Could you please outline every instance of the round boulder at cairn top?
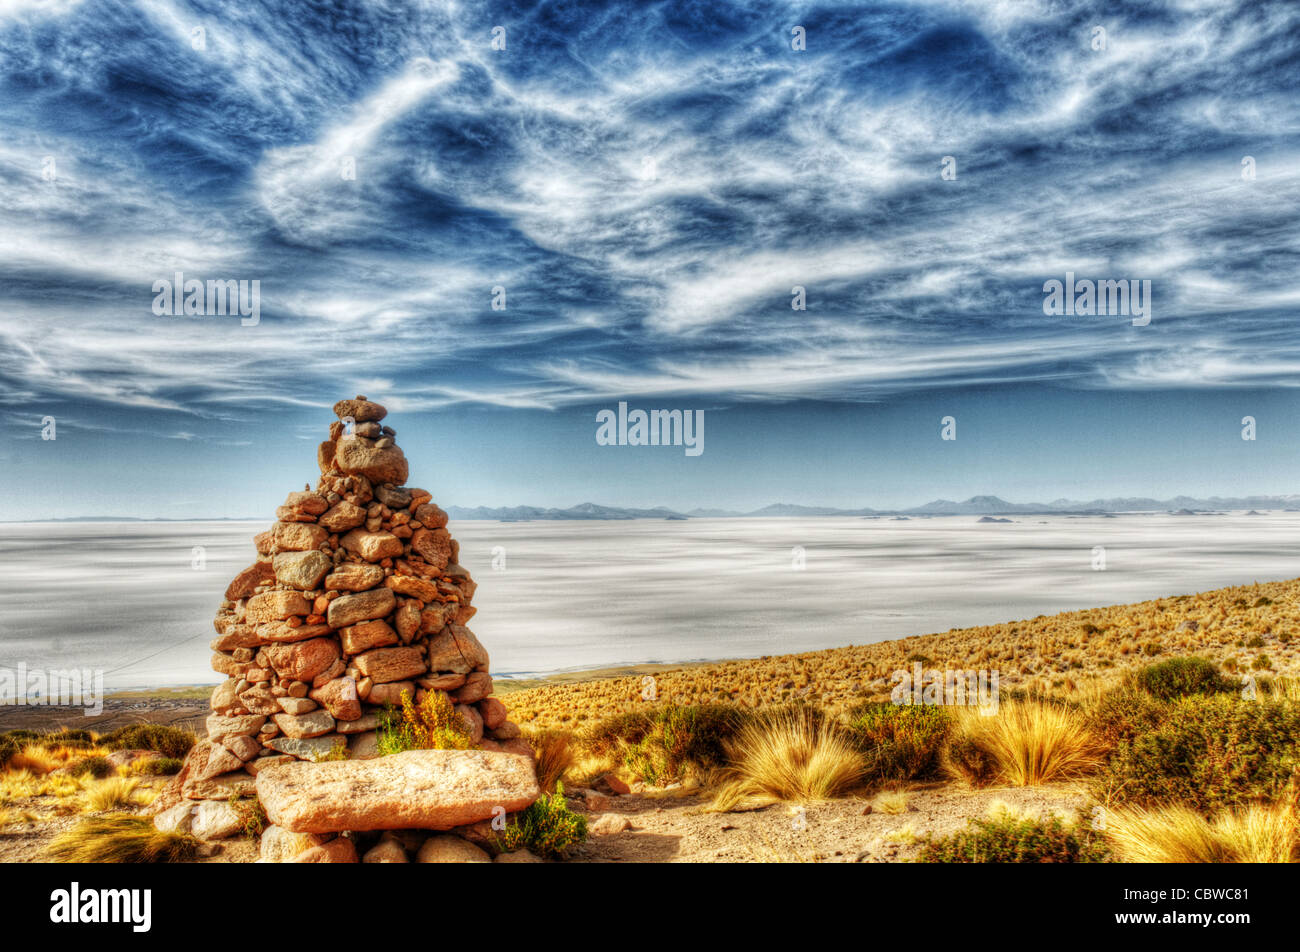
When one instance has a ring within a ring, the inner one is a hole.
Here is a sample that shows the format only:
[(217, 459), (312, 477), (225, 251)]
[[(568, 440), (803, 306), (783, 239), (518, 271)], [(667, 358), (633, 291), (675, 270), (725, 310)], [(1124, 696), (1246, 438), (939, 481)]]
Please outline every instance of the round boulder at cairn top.
[[(487, 651), (468, 628), (476, 584), (459, 561), (459, 546), (447, 528), (447, 517), (425, 489), (405, 486), (409, 466), (381, 405), (361, 396), (336, 403), (328, 439), (319, 446), (317, 486), (289, 492), (270, 529), (255, 536), (257, 559), (231, 581), (214, 621), (212, 668), (228, 678), (213, 691), (206, 738), (196, 744), (172, 787), (160, 799), (158, 812), (205, 800), (229, 800), (276, 788), (278, 808), (292, 816), (274, 776), (310, 788), (311, 779), (283, 769), (296, 764), (373, 758), (380, 710), (407, 695), (418, 705), (429, 692), (444, 692), (477, 740), (477, 751), (438, 751), (444, 775), (457, 777), (456, 789), (427, 795), (446, 816), (473, 823), (475, 808), (457, 806), (456, 795), (474, 793), (476, 769), (482, 769), (485, 789), (503, 772), (489, 757), (527, 758), (526, 775), (532, 775), (532, 751), (492, 694)], [(515, 792), (511, 810), (537, 793), (525, 782)], [(454, 768), (444, 765), (460, 753), (467, 759)], [(418, 825), (419, 817), (404, 816), (402, 825)], [(350, 806), (352, 817), (366, 808), (363, 802)]]

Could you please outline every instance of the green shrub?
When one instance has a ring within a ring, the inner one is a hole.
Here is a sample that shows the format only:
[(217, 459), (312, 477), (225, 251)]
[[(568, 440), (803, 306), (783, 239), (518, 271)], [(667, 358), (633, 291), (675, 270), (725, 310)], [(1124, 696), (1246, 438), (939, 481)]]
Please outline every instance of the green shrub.
[(241, 822), (241, 830), (244, 836), (249, 839), (254, 839), (261, 836), (268, 824), (268, 817), (259, 799), (255, 797), (244, 797), (232, 796), (229, 802), (234, 808)]
[(587, 818), (571, 811), (563, 794), (563, 785), (559, 784), (554, 794), (544, 794), (508, 825), (497, 840), (499, 848), (508, 852), (526, 848), (538, 856), (549, 858), (560, 858), (571, 848), (585, 840), (587, 833)]
[(1198, 809), (1207, 814), (1240, 804), (1278, 799), (1300, 764), (1296, 740), (1300, 733), (1300, 707), (1282, 699), (1245, 700), (1234, 696), (1190, 696), (1168, 705), (1161, 722), (1116, 747), (1098, 779), (1099, 793), (1107, 802), (1146, 805), (1178, 802)]
[(72, 765), (70, 772), (76, 776), (91, 776), (97, 779), (102, 779), (116, 774), (116, 768), (103, 756), (86, 757)]
[(70, 748), (89, 748), (95, 745), (95, 737), (90, 731), (77, 729), (63, 729), (39, 735), (34, 741), (47, 749), (60, 746)]
[(1135, 685), (1158, 699), (1167, 701), (1186, 696), (1235, 692), (1241, 687), (1238, 683), (1224, 676), (1210, 660), (1197, 657), (1179, 657), (1149, 665), (1138, 672), (1135, 677)]
[(944, 766), (950, 773), (963, 778), (975, 786), (984, 786), (993, 782), (998, 778), (999, 766), (995, 757), (983, 747), (964, 734), (954, 734), (943, 751), (942, 760)]
[(704, 768), (721, 767), (727, 763), (727, 744), (754, 715), (735, 705), (706, 704), (685, 706), (668, 705), (650, 713), (648, 727), (642, 732), (641, 721), (629, 721), (622, 726), (633, 728), (629, 737), (621, 740), (624, 765), (647, 784), (661, 785), (680, 780), (688, 766)]
[(583, 747), (598, 756), (612, 756), (620, 753), (625, 744), (636, 744), (643, 740), (654, 727), (655, 719), (650, 711), (634, 711), (610, 716), (585, 729), (581, 735), (581, 743)]
[(1113, 748), (1122, 741), (1129, 740), (1158, 726), (1165, 713), (1166, 705), (1147, 692), (1130, 686), (1123, 686), (1107, 692), (1096, 704), (1086, 711), (1090, 728), (1107, 749)]
[[(418, 705), (413, 702), (409, 693), (402, 692), (400, 708), (387, 703), (380, 711), (376, 742), (379, 755), (384, 756), (414, 749), (443, 749), (466, 750), (473, 746), (472, 735), (462, 716), (457, 712), (445, 692), (434, 690), (428, 692)], [(324, 759), (346, 759), (346, 749), (339, 758), (337, 747)]]
[(16, 738), (9, 734), (0, 735), (0, 768), (6, 766), (10, 758), (20, 751), (24, 742), (21, 738)]
[(1256, 670), (1268, 670), (1272, 668), (1272, 664), (1271, 660), (1267, 654), (1260, 654), (1255, 660), (1252, 667)]
[(141, 758), (134, 761), (126, 767), (125, 773), (134, 776), (161, 776), (177, 774), (183, 767), (184, 761), (178, 758), (163, 757), (155, 759)]
[(184, 758), (195, 742), (195, 736), (189, 731), (165, 725), (153, 724), (138, 724), (119, 728), (99, 738), (98, 744), (111, 750), (132, 749), (143, 749), (152, 750), (172, 758)]
[(1022, 818), (1006, 812), (988, 819), (971, 820), (967, 829), (942, 838), (926, 840), (917, 862), (932, 863), (1090, 863), (1107, 861), (1108, 853), (1101, 839), (1090, 830), (1064, 824), (1058, 816), (1045, 821), (1034, 818)]
[(887, 702), (864, 704), (850, 711), (848, 721), (850, 737), (865, 756), (868, 778), (888, 781), (903, 781), (931, 775), (938, 770), (941, 749), (953, 722), (952, 714), (943, 707), (934, 705), (902, 705)]
[(1244, 646), (1250, 648), (1262, 648), (1265, 644), (1265, 639), (1260, 635), (1256, 634), (1247, 639)]
[(346, 740), (339, 738), (333, 744), (329, 752), (319, 757), (316, 762), (334, 762), (345, 761), (350, 758), (350, 753)]

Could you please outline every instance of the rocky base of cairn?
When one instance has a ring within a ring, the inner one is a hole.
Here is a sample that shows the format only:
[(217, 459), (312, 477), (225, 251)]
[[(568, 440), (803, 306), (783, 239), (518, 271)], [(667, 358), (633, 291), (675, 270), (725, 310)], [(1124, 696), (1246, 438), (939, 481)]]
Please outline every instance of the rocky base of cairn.
[[(328, 440), (319, 445), (317, 486), (288, 494), (271, 529), (254, 537), (258, 558), (231, 581), (216, 617), (212, 667), (228, 679), (213, 691), (206, 739), (195, 745), (179, 775), (157, 805), (155, 823), (163, 829), (187, 829), (212, 840), (244, 828), (239, 799), (259, 797), (274, 826), (263, 835), (263, 852), (281, 860), (284, 849), (266, 846), (293, 835), (317, 838), (304, 849), (346, 852), (352, 841), (328, 847), (338, 832), (461, 828), (528, 805), (537, 795), (532, 750), (493, 692), (488, 653), (468, 627), (476, 584), (458, 561), (459, 546), (447, 530), (448, 516), (424, 489), (405, 487), (409, 468), (382, 406), (361, 396), (335, 404)], [(442, 692), (462, 719), (476, 751), (410, 751), (377, 760), (378, 711), (408, 696), (418, 704), (431, 692)], [(317, 801), (325, 788), (343, 809), (324, 813), (292, 806)], [(417, 782), (382, 763), (404, 758), (422, 779)], [(410, 833), (383, 840), (410, 852)], [(347, 792), (365, 789), (364, 802)]]

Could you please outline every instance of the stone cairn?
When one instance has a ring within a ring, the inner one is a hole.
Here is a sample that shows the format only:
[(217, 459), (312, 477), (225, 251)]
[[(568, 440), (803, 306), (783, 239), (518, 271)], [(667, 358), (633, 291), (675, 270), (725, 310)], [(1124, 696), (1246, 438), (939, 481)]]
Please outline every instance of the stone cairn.
[[(195, 745), (176, 781), (158, 803), (155, 821), (160, 829), (189, 829), (207, 840), (232, 835), (245, 825), (239, 798), (259, 797), (273, 825), (262, 837), (263, 859), (285, 859), (300, 848), (347, 860), (353, 831), (390, 831), (375, 848), (390, 860), (415, 848), (410, 829), (446, 830), (461, 826), (462, 839), (431, 837), (442, 845), (420, 853), (457, 852), (487, 838), (484, 821), (527, 806), (537, 796), (532, 749), (493, 692), (487, 652), (468, 627), (476, 584), (458, 561), (459, 547), (447, 530), (448, 517), (426, 490), (406, 487), (409, 466), (381, 405), (360, 396), (336, 403), (328, 437), (317, 449), (320, 477), (315, 489), (289, 493), (271, 529), (254, 537), (259, 558), (231, 581), (215, 620), (212, 667), (228, 679), (212, 692), (206, 739)], [(411, 751), (379, 758), (376, 741), (380, 707), (400, 704), (403, 693), (419, 704), (429, 692), (445, 692), (471, 734), (475, 751)]]

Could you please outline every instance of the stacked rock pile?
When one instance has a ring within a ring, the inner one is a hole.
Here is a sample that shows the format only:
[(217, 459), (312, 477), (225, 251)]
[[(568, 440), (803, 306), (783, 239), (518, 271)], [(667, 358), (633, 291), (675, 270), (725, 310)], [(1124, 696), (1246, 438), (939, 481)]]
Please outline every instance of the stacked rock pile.
[[(448, 516), (424, 489), (407, 487), (408, 464), (381, 405), (360, 396), (336, 403), (328, 439), (318, 447), (318, 485), (288, 495), (271, 529), (254, 537), (258, 558), (231, 581), (215, 620), (212, 667), (228, 679), (213, 691), (206, 739), (194, 747), (164, 809), (179, 816), (189, 801), (223, 801), (256, 794), (255, 778), (269, 768), (304, 761), (363, 761), (377, 757), (376, 732), (381, 706), (398, 704), (404, 694), (419, 704), (429, 692), (444, 692), (465, 724), (478, 751), (533, 754), (493, 691), (488, 653), (466, 625), (476, 611), (471, 602), (477, 585), (459, 562), (459, 546), (447, 530)], [(381, 820), (366, 829), (383, 829)]]

